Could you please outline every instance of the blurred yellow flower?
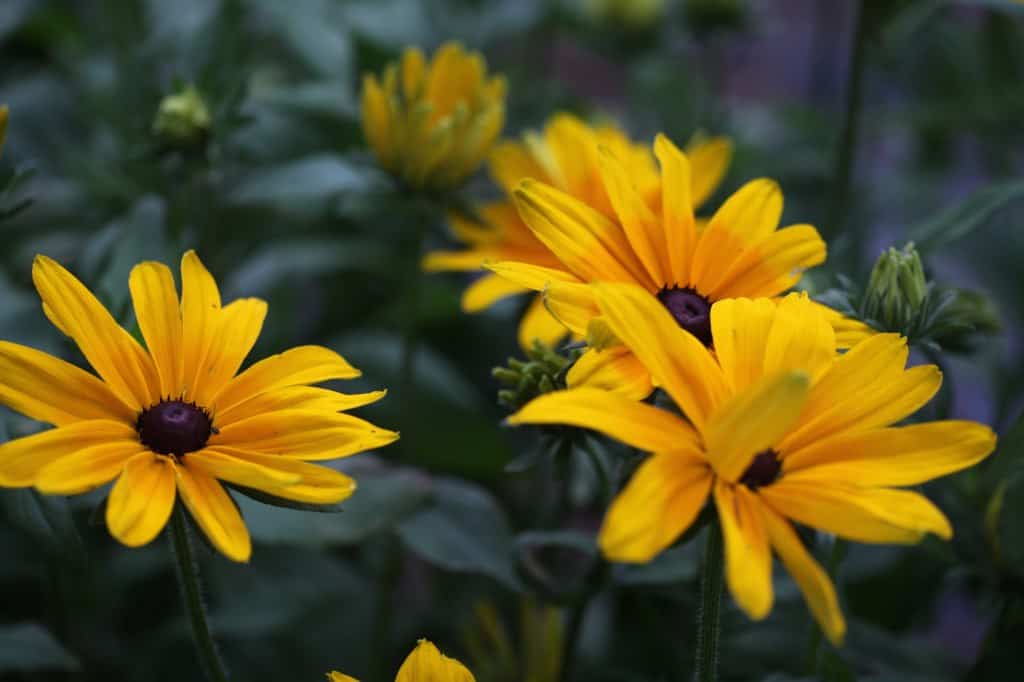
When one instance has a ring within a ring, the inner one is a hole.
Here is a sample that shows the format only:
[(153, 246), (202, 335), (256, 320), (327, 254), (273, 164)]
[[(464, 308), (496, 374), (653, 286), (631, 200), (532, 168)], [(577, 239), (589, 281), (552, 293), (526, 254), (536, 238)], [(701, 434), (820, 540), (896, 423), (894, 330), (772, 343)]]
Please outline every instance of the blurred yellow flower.
[(445, 190), (458, 186), (476, 170), (485, 158), (504, 125), (506, 83), (502, 76), (488, 78), (485, 60), (479, 53), (465, 51), (459, 43), (450, 42), (441, 46), (428, 63), (420, 49), (407, 48), (398, 64), (389, 64), (380, 80), (374, 75), (364, 75), (362, 98), (362, 118), (364, 133), (381, 166), (414, 189)]
[(353, 378), (361, 374), (334, 351), (318, 346), (301, 346), (259, 361), (235, 376), (260, 333), (267, 310), (266, 302), (249, 297), (222, 307), (216, 282), (191, 250), (182, 257), (180, 302), (171, 270), (159, 262), (144, 262), (132, 268), (129, 284), (136, 320), (147, 350), (120, 325), (84, 285), (56, 261), (37, 255), (31, 274), (49, 320), (74, 341), (100, 378), (58, 358), (28, 347), (0, 340), (0, 403), (55, 428), (0, 444), (0, 487), (34, 487), (42, 493), (65, 495), (83, 493), (116, 479), (106, 504), (106, 521), (111, 534), (126, 546), (150, 543), (167, 523), (178, 495), (211, 543), (233, 561), (248, 561), (251, 551), (250, 535), (237, 508), (221, 481), (283, 499), (312, 504), (334, 504), (353, 494), (356, 482), (336, 470), (307, 462), (343, 457), (393, 442), (399, 435), (339, 411), (380, 400), (384, 391), (353, 395), (308, 386), (322, 381)]
[(944, 514), (921, 494), (895, 487), (916, 485), (975, 464), (993, 451), (997, 439), (988, 427), (973, 422), (948, 420), (892, 427), (927, 403), (940, 387), (941, 373), (933, 364), (906, 369), (907, 341), (896, 334), (873, 335), (842, 355), (836, 356), (834, 332), (818, 307), (803, 294), (790, 294), (777, 304), (767, 299), (732, 299), (715, 302), (711, 319), (714, 354), (696, 337), (680, 328), (672, 314), (645, 290), (632, 284), (594, 284), (592, 298), (614, 333), (641, 361), (686, 417), (591, 387), (552, 393), (537, 398), (508, 420), (515, 424), (564, 424), (593, 429), (652, 453), (608, 509), (598, 542), (610, 560), (646, 563), (678, 539), (692, 523), (710, 496), (714, 500), (724, 537), (727, 585), (740, 607), (753, 619), (765, 618), (773, 603), (771, 551), (775, 552), (798, 584), (815, 618), (832, 641), (841, 642), (846, 628), (831, 581), (803, 544), (791, 524), (797, 522), (856, 542), (912, 544), (931, 533), (948, 540), (953, 532)]
[[(421, 639), (406, 659), (396, 675), (395, 682), (475, 682), (474, 677), (466, 667), (457, 660), (443, 655), (434, 644), (425, 639)], [(357, 679), (333, 670), (327, 675), (329, 682), (358, 682)]]
[[(491, 175), (510, 198), (521, 180), (531, 178), (546, 183), (592, 207), (612, 221), (616, 216), (601, 170), (601, 149), (605, 149), (621, 160), (646, 202), (653, 207), (660, 201), (660, 182), (655, 160), (646, 146), (634, 144), (620, 128), (609, 124), (590, 126), (571, 114), (560, 113), (551, 118), (541, 134), (527, 133), (520, 142), (506, 141), (495, 148), (490, 157)], [(485, 261), (516, 261), (554, 269), (563, 268), (559, 257), (524, 223), (512, 200), (503, 200), (483, 205), (479, 210), (481, 223), (453, 214), (451, 222), (454, 235), (470, 248), (459, 251), (440, 251), (427, 254), (423, 268), (432, 271), (473, 271), (482, 269)], [(688, 147), (692, 167), (690, 197), (694, 208), (698, 208), (717, 187), (726, 172), (731, 156), (731, 144), (724, 138), (697, 139)], [(524, 349), (530, 349), (536, 338), (552, 346), (568, 334), (566, 327), (551, 316), (539, 295), (529, 307), (519, 326), (518, 339)], [(466, 312), (477, 312), (510, 295), (527, 292), (530, 288), (490, 272), (474, 282), (464, 293), (462, 304)]]
[(699, 166), (661, 134), (653, 146), (662, 171), (651, 184), (647, 176), (636, 174), (635, 165), (610, 148), (601, 147), (594, 162), (606, 189), (608, 205), (583, 200), (540, 180), (523, 180), (513, 192), (521, 217), (537, 238), (558, 258), (559, 264), (508, 261), (488, 264), (489, 269), (514, 283), (544, 293), (545, 307), (572, 332), (587, 339), (590, 346), (566, 377), (570, 386), (589, 385), (618, 390), (639, 399), (651, 391), (650, 374), (629, 350), (618, 343), (602, 319), (591, 282), (629, 282), (639, 285), (671, 312), (677, 323), (706, 345), (711, 341), (710, 309), (714, 301), (741, 296), (775, 296), (795, 285), (804, 269), (825, 262), (826, 246), (814, 226), (803, 224), (777, 229), (783, 206), (782, 192), (774, 180), (752, 180), (726, 200), (706, 224), (694, 218), (693, 205), (705, 196), (706, 180), (695, 171)]

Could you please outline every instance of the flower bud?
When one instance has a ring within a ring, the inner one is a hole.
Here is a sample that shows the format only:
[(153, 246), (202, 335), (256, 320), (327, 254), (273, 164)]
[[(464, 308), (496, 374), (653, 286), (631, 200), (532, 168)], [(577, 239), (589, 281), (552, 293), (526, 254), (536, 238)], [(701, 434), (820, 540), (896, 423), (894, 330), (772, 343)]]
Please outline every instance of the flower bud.
[(196, 88), (190, 84), (173, 94), (165, 96), (160, 104), (152, 126), (153, 133), (166, 143), (176, 147), (191, 147), (205, 143), (212, 124), (212, 118), (205, 102)]
[(527, 353), (528, 359), (524, 361), (509, 357), (506, 367), (494, 367), (491, 375), (506, 387), (498, 392), (498, 403), (512, 410), (516, 410), (541, 394), (566, 389), (565, 375), (568, 369), (581, 353), (577, 350), (570, 351), (567, 355), (559, 354), (538, 339)]
[(504, 125), (506, 81), (501, 76), (488, 78), (484, 58), (478, 53), (465, 51), (458, 43), (445, 43), (427, 63), (422, 52), (415, 48), (406, 49), (399, 64), (390, 64), (379, 79), (374, 75), (364, 76), (362, 99), (362, 123), (365, 136), (380, 165), (411, 188), (431, 191), (450, 190), (460, 185), (480, 166)]
[(907, 333), (917, 320), (928, 295), (929, 288), (920, 258), (913, 244), (909, 243), (901, 251), (891, 247), (879, 257), (871, 274), (864, 302), (864, 316), (885, 330)]

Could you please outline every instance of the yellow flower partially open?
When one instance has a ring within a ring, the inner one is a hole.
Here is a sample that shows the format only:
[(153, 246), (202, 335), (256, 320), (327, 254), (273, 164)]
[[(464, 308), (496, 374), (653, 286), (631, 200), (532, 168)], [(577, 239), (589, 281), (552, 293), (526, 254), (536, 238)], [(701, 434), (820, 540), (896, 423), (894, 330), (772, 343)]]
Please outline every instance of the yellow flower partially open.
[[(660, 182), (656, 162), (647, 146), (634, 144), (622, 130), (611, 124), (589, 125), (573, 115), (562, 113), (553, 116), (540, 133), (526, 133), (521, 141), (507, 141), (497, 146), (490, 156), (490, 171), (497, 184), (511, 197), (521, 181), (530, 178), (547, 184), (591, 207), (611, 220), (617, 218), (601, 168), (602, 148), (620, 159), (645, 202), (654, 208), (660, 201)], [(427, 254), (423, 267), (429, 271), (474, 271), (483, 269), (485, 262), (514, 261), (553, 269), (564, 268), (556, 252), (524, 222), (512, 201), (508, 199), (482, 205), (479, 210), (481, 224), (457, 215), (451, 217), (453, 233), (469, 248), (458, 251), (440, 251)], [(731, 159), (731, 144), (724, 138), (697, 139), (688, 147), (692, 167), (689, 195), (694, 209), (698, 208), (719, 185)], [(462, 305), (467, 312), (477, 312), (508, 296), (530, 291), (530, 287), (490, 272), (474, 282), (463, 294)], [(530, 348), (536, 338), (551, 346), (568, 334), (566, 327), (551, 316), (538, 295), (520, 322), (518, 337), (522, 348)]]
[(418, 48), (409, 48), (404, 51), (400, 63), (388, 65), (379, 81), (375, 75), (364, 75), (362, 98), (362, 123), (365, 136), (382, 167), (414, 189), (445, 190), (458, 186), (476, 170), (485, 158), (504, 125), (506, 83), (502, 76), (488, 78), (485, 60), (479, 53), (465, 51), (459, 43), (450, 42), (442, 45), (428, 62)]
[(941, 373), (933, 364), (908, 368), (906, 339), (894, 334), (877, 334), (837, 357), (833, 329), (805, 294), (791, 294), (777, 304), (767, 299), (725, 299), (714, 304), (711, 325), (715, 355), (693, 335), (680, 328), (672, 314), (644, 289), (631, 284), (601, 284), (593, 286), (593, 299), (611, 328), (688, 418), (607, 391), (584, 388), (541, 395), (508, 420), (515, 424), (564, 424), (593, 429), (651, 453), (608, 510), (598, 540), (604, 555), (618, 562), (648, 562), (684, 534), (710, 497), (714, 500), (724, 537), (727, 585), (740, 607), (753, 619), (765, 618), (772, 606), (772, 551), (779, 557), (801, 589), (815, 618), (832, 641), (841, 642), (846, 626), (830, 579), (804, 546), (791, 523), (796, 522), (858, 542), (913, 544), (929, 533), (948, 539), (953, 530), (943, 513), (919, 493), (902, 489), (971, 466), (993, 451), (997, 438), (988, 426), (956, 419), (892, 427), (927, 403), (940, 387)]
[[(395, 682), (475, 682), (475, 678), (465, 666), (457, 660), (443, 655), (434, 644), (422, 638), (406, 659), (397, 674)], [(359, 682), (354, 678), (333, 670), (327, 675), (329, 682)]]
[(234, 561), (248, 561), (251, 551), (249, 534), (238, 509), (220, 481), (299, 503), (332, 504), (349, 497), (356, 488), (355, 481), (334, 469), (307, 463), (344, 457), (393, 442), (399, 435), (342, 412), (383, 398), (383, 391), (352, 395), (309, 386), (322, 381), (355, 378), (361, 374), (333, 350), (318, 346), (301, 346), (267, 358), (237, 373), (260, 333), (267, 310), (266, 302), (249, 297), (222, 306), (217, 284), (192, 250), (182, 257), (180, 302), (171, 270), (159, 262), (144, 262), (132, 268), (129, 285), (137, 322), (146, 350), (119, 324), (85, 286), (61, 265), (45, 256), (37, 256), (31, 273), (48, 319), (75, 342), (99, 377), (41, 351), (0, 340), (0, 404), (57, 428), (0, 444), (0, 487), (34, 487), (45, 494), (80, 494), (116, 479), (107, 502), (106, 521), (111, 534), (128, 547), (148, 544), (165, 527), (178, 495), (213, 545)]

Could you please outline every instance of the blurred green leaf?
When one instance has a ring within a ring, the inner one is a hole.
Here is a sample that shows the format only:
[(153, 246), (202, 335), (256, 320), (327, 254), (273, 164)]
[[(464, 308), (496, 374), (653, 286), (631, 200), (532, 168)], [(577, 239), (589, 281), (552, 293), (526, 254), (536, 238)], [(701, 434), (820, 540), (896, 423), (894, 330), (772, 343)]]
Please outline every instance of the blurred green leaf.
[(354, 193), (367, 191), (371, 188), (370, 169), (359, 166), (344, 158), (333, 154), (321, 153), (284, 164), (257, 171), (249, 175), (229, 193), (229, 199), (240, 204), (292, 203), (325, 202), (335, 195), (345, 192)]
[(505, 516), (495, 499), (479, 487), (453, 479), (436, 479), (433, 490), (434, 502), (417, 512), (398, 526), (399, 535), (405, 545), (424, 560), (449, 571), (474, 573), (489, 576), (513, 591), (521, 591), (523, 586), (516, 572), (514, 563), (515, 545)]
[(314, 548), (357, 544), (394, 526), (426, 502), (430, 492), (429, 479), (410, 470), (365, 465), (347, 468), (346, 472), (356, 480), (358, 487), (353, 496), (341, 503), (337, 514), (319, 514), (273, 507), (243, 498), (238, 501), (253, 539), (262, 543), (304, 546)]
[(615, 566), (612, 573), (615, 582), (625, 585), (635, 586), (678, 584), (697, 579), (701, 542), (690, 542), (685, 544), (675, 546), (661, 553), (651, 561), (645, 564), (623, 564)]
[(2, 489), (0, 493), (0, 502), (10, 523), (24, 532), (33, 539), (34, 543), (52, 557), (58, 558), (78, 566), (84, 565), (86, 558), (86, 548), (76, 527), (66, 498), (55, 496), (45, 496), (32, 489)]
[(947, 209), (937, 215), (909, 228), (907, 233), (921, 252), (929, 252), (966, 236), (981, 226), (995, 213), (1013, 201), (1024, 199), (1024, 180), (1015, 180), (1008, 182), (991, 185), (974, 193), (958, 205)]
[(51, 671), (62, 671), (71, 672), (79, 670), (80, 665), (76, 657), (66, 649), (43, 627), (34, 623), (22, 623), (11, 625), (0, 625), (0, 673)]

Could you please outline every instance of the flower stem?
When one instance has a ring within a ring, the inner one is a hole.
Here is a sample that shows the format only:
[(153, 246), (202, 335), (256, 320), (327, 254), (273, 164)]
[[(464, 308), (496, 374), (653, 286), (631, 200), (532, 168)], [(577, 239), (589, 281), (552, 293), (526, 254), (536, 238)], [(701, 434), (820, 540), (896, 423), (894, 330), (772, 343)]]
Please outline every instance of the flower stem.
[(193, 555), (184, 509), (179, 503), (170, 517), (170, 537), (176, 568), (176, 575), (186, 610), (189, 616), (195, 645), (201, 667), (207, 679), (212, 682), (227, 682), (228, 676), (210, 631), (204, 602), (202, 597), (198, 566)]
[(422, 271), (420, 263), (422, 257), (429, 218), (427, 208), (417, 206), (417, 214), (413, 223), (414, 234), (410, 246), (410, 268), (406, 281), (407, 289), (405, 293), (407, 306), (404, 317), (400, 374), (399, 378), (403, 399), (410, 406), (412, 402), (415, 380), (415, 360), (418, 342), (420, 303), (420, 290), (422, 286)]
[(842, 230), (848, 209), (851, 177), (859, 130), (859, 123), (862, 104), (862, 94), (867, 36), (867, 8), (858, 2), (855, 9), (856, 14), (851, 56), (845, 92), (845, 104), (835, 168), (832, 177), (832, 192), (823, 237), (829, 241), (835, 238)]
[(715, 682), (717, 678), (717, 671), (719, 656), (720, 622), (721, 602), (724, 579), (723, 541), (720, 526), (716, 521), (708, 526), (700, 583), (701, 599), (698, 615), (698, 624), (695, 679), (699, 682)]
[(589, 595), (571, 607), (568, 622), (563, 641), (563, 647), (561, 661), (561, 682), (570, 682), (574, 673), (575, 653), (578, 647), (578, 642), (582, 628), (585, 612), (590, 600)]

